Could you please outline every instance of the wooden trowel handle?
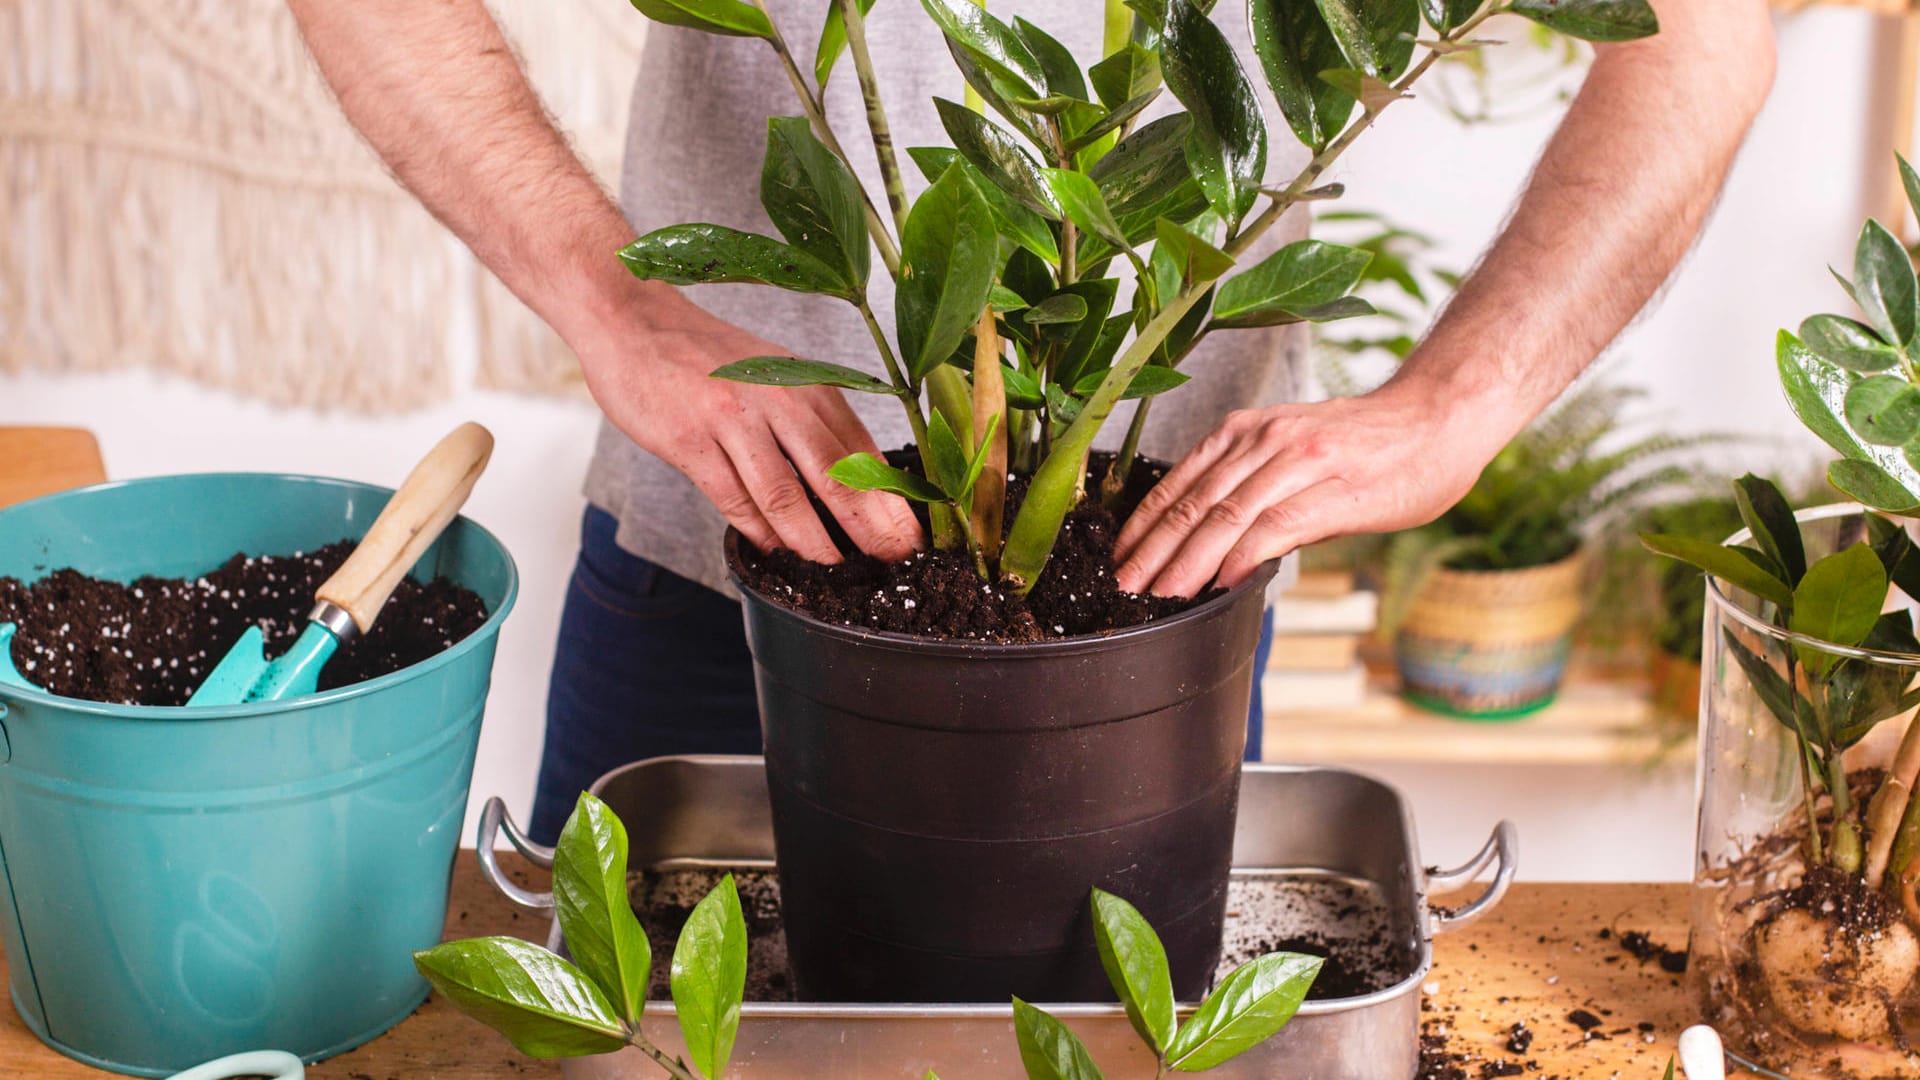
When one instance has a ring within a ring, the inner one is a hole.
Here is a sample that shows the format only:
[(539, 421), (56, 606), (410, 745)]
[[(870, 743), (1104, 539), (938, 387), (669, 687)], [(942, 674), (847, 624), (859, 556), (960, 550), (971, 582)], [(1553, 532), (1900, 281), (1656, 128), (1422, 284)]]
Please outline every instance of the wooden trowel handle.
[(488, 462), (495, 441), (489, 431), (478, 423), (466, 422), (442, 439), (413, 469), (344, 564), (317, 590), (316, 597), (346, 611), (361, 633), (368, 631), (396, 586), (459, 511)]

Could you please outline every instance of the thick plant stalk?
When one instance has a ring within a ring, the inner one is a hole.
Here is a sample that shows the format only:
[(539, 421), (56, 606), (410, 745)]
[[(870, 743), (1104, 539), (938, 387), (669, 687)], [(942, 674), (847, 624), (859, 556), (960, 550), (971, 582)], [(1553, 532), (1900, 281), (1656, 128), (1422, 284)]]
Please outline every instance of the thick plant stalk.
[[(1004, 383), (1001, 371), (1001, 349), (993, 313), (990, 306), (983, 311), (975, 331), (972, 440), (976, 449), (984, 438), (989, 440), (985, 463), (975, 484), (972, 505), (972, 535), (984, 559), (991, 563), (999, 559), (1002, 536), (1008, 457), (1009, 426), (1004, 415), (1006, 409)], [(988, 430), (996, 414), (1001, 417), (1000, 423)]]
[(838, 0), (843, 17), (850, 54), (855, 66), (865, 105), (868, 124), (887, 198), (898, 229), (904, 234), (907, 211), (903, 182), (866, 39), (863, 17), (855, 0)]
[(1827, 781), (1834, 819), (1834, 824), (1829, 846), (1829, 859), (1832, 864), (1849, 873), (1859, 872), (1863, 856), (1858, 829), (1852, 818), (1852, 803), (1847, 774), (1838, 750), (1829, 755), (1827, 763)]
[[(814, 94), (780, 33), (764, 0), (755, 0), (755, 4), (774, 28), (773, 35), (768, 41), (781, 63), (807, 117), (821, 143), (850, 168), (852, 162), (834, 134), (819, 100)], [(900, 258), (897, 245), (863, 186), (857, 184), (869, 233), (889, 273), (897, 280), (899, 274)]]
[[(1866, 887), (1879, 889), (1887, 869), (1900, 877), (1912, 859), (1912, 840), (1907, 839), (1907, 818), (1920, 816), (1912, 797), (1915, 777), (1920, 775), (1920, 719), (1907, 719), (1907, 729), (1901, 736), (1901, 746), (1893, 752), (1893, 765), (1887, 771), (1887, 778), (1866, 808)], [(1899, 840), (1908, 840), (1905, 860), (1900, 858)], [(1920, 831), (1920, 820), (1913, 827)]]
[(1133, 28), (1133, 13), (1123, 0), (1105, 0), (1103, 30), (1103, 54), (1109, 56), (1124, 49), (1130, 41)]

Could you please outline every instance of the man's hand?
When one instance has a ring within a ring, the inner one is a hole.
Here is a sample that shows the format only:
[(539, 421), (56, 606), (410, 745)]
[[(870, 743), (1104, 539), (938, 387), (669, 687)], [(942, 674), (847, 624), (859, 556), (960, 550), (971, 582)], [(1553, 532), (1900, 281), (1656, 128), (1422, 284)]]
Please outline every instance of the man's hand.
[(1589, 76), (1539, 163), (1507, 227), (1422, 343), (1385, 387), (1361, 398), (1235, 413), (1150, 493), (1117, 539), (1121, 588), (1189, 596), (1213, 580), (1233, 586), (1263, 561), (1332, 535), (1408, 528), (1434, 519), (1466, 492), (1485, 463), (1613, 340), (1660, 286), (1691, 243), (1720, 189), (1735, 152), (1771, 86), (1774, 60), (1771, 24), (1765, 0), (1653, 0), (1662, 30), (1644, 41), (1597, 46)]
[(1266, 560), (1332, 536), (1395, 530), (1433, 520), (1467, 491), (1491, 453), (1483, 435), (1436, 425), (1433, 406), (1391, 386), (1364, 396), (1235, 412), (1152, 490), (1125, 524), (1116, 543), (1117, 581), (1123, 590), (1190, 597), (1215, 579), (1225, 588), (1240, 583)]
[(763, 548), (788, 547), (817, 562), (841, 559), (794, 472), (796, 468), (863, 550), (884, 558), (904, 558), (920, 539), (919, 525), (903, 501), (887, 494), (854, 492), (826, 479), (824, 470), (845, 453), (875, 450), (871, 438), (835, 390), (751, 387), (710, 378), (712, 369), (753, 355), (782, 355), (784, 351), (704, 312), (667, 285), (634, 280), (615, 255), (634, 233), (550, 122), (482, 0), (413, 4), (372, 0), (289, 0), (301, 31), (346, 114), (405, 185), (574, 348), (597, 402), (621, 431), (686, 474), (746, 537)]
[(785, 351), (689, 305), (668, 325), (614, 339), (582, 358), (589, 388), (613, 424), (645, 449), (682, 471), (746, 538), (764, 550), (783, 546), (815, 562), (838, 563), (841, 557), (801, 486), (802, 477), (862, 550), (883, 559), (902, 559), (914, 551), (922, 533), (904, 499), (883, 493), (855, 491), (827, 478), (826, 471), (839, 458), (859, 451), (878, 454), (874, 441), (838, 391), (823, 387), (786, 388), (750, 385), (710, 377), (713, 369), (750, 356), (785, 355)]

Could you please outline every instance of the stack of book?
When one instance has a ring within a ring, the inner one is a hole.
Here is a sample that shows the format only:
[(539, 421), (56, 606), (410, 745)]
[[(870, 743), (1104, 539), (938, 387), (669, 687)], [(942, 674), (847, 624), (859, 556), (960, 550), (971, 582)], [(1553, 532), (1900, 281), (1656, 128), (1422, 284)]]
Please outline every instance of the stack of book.
[(1372, 591), (1356, 589), (1351, 573), (1332, 571), (1303, 572), (1296, 583), (1272, 601), (1273, 643), (1262, 687), (1266, 713), (1358, 707), (1366, 696), (1368, 674), (1359, 654), (1360, 641), (1374, 631), (1378, 614), (1378, 597)]

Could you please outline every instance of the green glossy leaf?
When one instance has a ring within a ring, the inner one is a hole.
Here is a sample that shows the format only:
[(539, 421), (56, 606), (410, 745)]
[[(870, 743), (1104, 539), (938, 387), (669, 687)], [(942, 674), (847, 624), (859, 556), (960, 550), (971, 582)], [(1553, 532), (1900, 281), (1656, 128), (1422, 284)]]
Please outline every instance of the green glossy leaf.
[(1207, 208), (1207, 201), (1187, 164), (1185, 148), (1192, 120), (1183, 112), (1154, 120), (1125, 137), (1089, 170), (1130, 244), (1138, 244), (1155, 235), (1157, 221), (1163, 217), (1176, 222), (1188, 222)]
[(1796, 705), (1799, 699), (1780, 672), (1740, 641), (1731, 625), (1723, 628), (1723, 641), (1742, 670), (1755, 693), (1768, 710), (1788, 731), (1807, 739), (1817, 738), (1817, 732), (1801, 717)]
[(1234, 265), (1233, 258), (1183, 227), (1165, 219), (1156, 222), (1156, 242), (1155, 255), (1167, 276), (1159, 285), (1163, 298), (1184, 285), (1203, 284), (1216, 280)]
[(1108, 112), (1084, 130), (1080, 131), (1067, 141), (1066, 148), (1069, 152), (1077, 152), (1116, 131), (1135, 118), (1158, 99), (1160, 91), (1156, 88), (1126, 102)]
[(936, 410), (928, 424), (928, 463), (930, 476), (951, 501), (964, 505), (967, 499), (967, 476), (969, 469), (969, 454), (943, 415)]
[(952, 167), (914, 201), (902, 232), (900, 278), (895, 293), (895, 314), (902, 360), (915, 383), (950, 356), (985, 308), (998, 266), (998, 236), (989, 206), (962, 169)]
[(1760, 554), (1738, 546), (1724, 546), (1716, 542), (1687, 536), (1663, 534), (1641, 534), (1642, 543), (1649, 550), (1687, 563), (1734, 586), (1755, 594), (1785, 609), (1793, 604), (1792, 588)]
[(1063, 1024), (1049, 1014), (1016, 997), (1012, 999), (1017, 1043), (1024, 1068), (1030, 1080), (1102, 1080), (1102, 1075), (1079, 1038)]
[(1827, 473), (1829, 483), (1847, 496), (1877, 510), (1900, 515), (1911, 515), (1920, 508), (1920, 497), (1885, 469), (1867, 460), (1844, 459), (1830, 464)]
[(1823, 360), (1850, 371), (1867, 374), (1883, 371), (1895, 366), (1899, 360), (1899, 351), (1886, 343), (1870, 328), (1854, 320), (1835, 315), (1822, 314), (1810, 317), (1800, 324), (1799, 335), (1804, 345)]
[[(1108, 316), (1113, 309), (1120, 281), (1115, 278), (1084, 279), (1060, 291), (1078, 297), (1086, 304), (1086, 311), (1054, 363), (1054, 379), (1070, 386), (1088, 367), (1100, 350)], [(1095, 365), (1103, 368), (1111, 359), (1113, 352), (1107, 352)]]
[(842, 274), (809, 254), (772, 238), (710, 224), (683, 224), (654, 230), (620, 250), (620, 258), (636, 277), (679, 285), (737, 282), (765, 284), (797, 292), (825, 294), (850, 299), (856, 294)]
[[(1375, 79), (1390, 81), (1405, 72), (1414, 46), (1414, 36), (1419, 26), (1418, 0), (1316, 0), (1317, 7), (1350, 66)], [(1558, 0), (1566, 3), (1580, 0)]]
[(1346, 125), (1357, 99), (1318, 78), (1318, 73), (1345, 64), (1339, 45), (1316, 4), (1289, 0), (1249, 0), (1249, 14), (1254, 48), (1270, 88), (1290, 128), (1300, 142), (1317, 150), (1325, 147)]
[[(823, 91), (829, 80), (830, 73), (847, 44), (846, 27), (839, 0), (827, 0), (828, 12), (817, 44), (813, 68), (817, 86)], [(859, 11), (863, 17), (871, 11), (874, 0), (857, 0)]]
[(919, 502), (934, 503), (946, 501), (946, 494), (937, 486), (921, 476), (893, 467), (871, 454), (862, 452), (853, 454), (839, 460), (828, 471), (828, 476), (847, 487), (864, 491), (884, 491)]
[(1013, 138), (981, 114), (949, 100), (935, 97), (934, 102), (943, 126), (960, 154), (995, 186), (1027, 208), (1048, 218), (1057, 219), (1061, 210), (1052, 195), (1039, 166)]
[(720, 1080), (730, 1059), (738, 1027), (747, 966), (746, 932), (734, 878), (729, 873), (694, 907), (680, 933), (671, 965), (670, 988), (689, 1058), (708, 1080)]
[(1870, 541), (1887, 572), (1892, 583), (1912, 598), (1920, 597), (1920, 547), (1916, 547), (1903, 526), (1881, 515), (1875, 514), (1866, 516)]
[(1920, 289), (1910, 257), (1898, 239), (1877, 221), (1869, 220), (1863, 227), (1856, 247), (1853, 285), (1854, 297), (1884, 340), (1899, 347), (1913, 343), (1916, 328), (1920, 323)]
[(1043, 171), (1045, 181), (1056, 203), (1067, 218), (1082, 229), (1119, 248), (1127, 248), (1128, 242), (1123, 231), (1114, 217), (1096, 181), (1086, 174), (1064, 169), (1050, 168)]
[(1003, 94), (1034, 99), (1042, 98), (1048, 81), (1039, 60), (1013, 30), (970, 0), (922, 0), (922, 5), (953, 46), (965, 53), (974, 66), (997, 79), (1001, 85), (984, 88)]
[(1612, 42), (1634, 40), (1651, 36), (1658, 32), (1658, 21), (1652, 8), (1645, 0), (1512, 0), (1510, 10), (1550, 29), (1590, 42)]
[(1170, 1065), (1177, 1071), (1194, 1072), (1212, 1068), (1259, 1044), (1285, 1026), (1300, 1005), (1324, 962), (1317, 957), (1285, 953), (1269, 953), (1238, 967), (1221, 982), (1178, 1031), (1165, 1053)]
[[(1076, 386), (1086, 375), (1107, 370), (1132, 330), (1133, 320), (1130, 313), (1122, 313), (1100, 323), (1092, 338), (1090, 346), (1084, 354), (1075, 354), (1074, 346), (1070, 346), (1068, 357), (1064, 359), (1059, 370), (1061, 380), (1071, 380)], [(1083, 330), (1093, 324), (1083, 324)]]
[(865, 372), (834, 363), (788, 357), (761, 356), (746, 359), (725, 365), (711, 373), (712, 377), (753, 384), (785, 387), (823, 385), (861, 392), (892, 395), (895, 389), (885, 382)]
[(1377, 314), (1377, 309), (1369, 302), (1358, 297), (1345, 297), (1326, 304), (1294, 311), (1280, 308), (1266, 308), (1216, 320), (1212, 325), (1214, 329), (1237, 329), (1286, 325), (1299, 322), (1325, 322)]
[(1865, 443), (1884, 446), (1902, 446), (1920, 433), (1920, 391), (1901, 377), (1883, 374), (1870, 376), (1852, 385), (1845, 395), (1844, 408), (1849, 427)]
[(1085, 318), (1088, 312), (1087, 301), (1082, 297), (1073, 293), (1061, 292), (1022, 313), (1021, 318), (1031, 324), (1077, 324)]
[(992, 443), (1002, 418), (1004, 412), (996, 412), (989, 416), (985, 431), (968, 464), (964, 479), (963, 489), (971, 495), (993, 447)]
[(1032, 110), (1015, 105), (1014, 100), (1028, 97), (1020, 87), (996, 75), (977, 60), (973, 54), (950, 38), (947, 43), (950, 57), (960, 72), (965, 83), (979, 95), (983, 102), (1015, 128), (1035, 147), (1047, 150), (1054, 146), (1048, 118)]
[(1087, 86), (1077, 61), (1064, 45), (1040, 28), (1022, 17), (1016, 16), (1012, 24), (1013, 31), (1037, 62), (1043, 76), (1048, 96), (1061, 96), (1082, 101), (1088, 100)]
[(1916, 215), (1920, 217), (1920, 177), (1905, 157), (1896, 151), (1896, 158), (1904, 190), (1910, 207)]
[(625, 1031), (606, 997), (580, 969), (542, 948), (516, 938), (490, 937), (450, 942), (412, 954), (417, 970), (459, 1010), (505, 1035), (519, 1051), (533, 1057), (550, 1058), (609, 1053), (625, 1046)]
[(1849, 384), (1843, 375), (1810, 352), (1792, 333), (1781, 329), (1777, 336), (1776, 360), (1779, 377), (1789, 403), (1796, 415), (1806, 427), (1836, 451), (1849, 458), (1865, 459), (1870, 455), (1840, 417), (1837, 409)]
[(1088, 68), (1088, 78), (1100, 101), (1110, 109), (1117, 109), (1160, 88), (1163, 84), (1158, 53), (1130, 41), (1125, 47)]
[(806, 118), (775, 117), (768, 120), (768, 139), (761, 177), (760, 197), (766, 214), (789, 244), (831, 267), (857, 289), (865, 286), (870, 267), (870, 249), (859, 185), (848, 167), (815, 137)]
[(1799, 524), (1788, 501), (1771, 481), (1749, 473), (1734, 481), (1736, 505), (1740, 515), (1762, 551), (1772, 559), (1786, 576), (1784, 580), (1789, 586), (1797, 584), (1805, 574), (1807, 562)]
[(555, 913), (574, 963), (607, 995), (621, 1019), (637, 1022), (644, 1011), (652, 963), (649, 940), (634, 914), (628, 894), (627, 869), (628, 839), (623, 824), (601, 800), (583, 791), (560, 834), (555, 851), (552, 885)]
[(654, 21), (729, 36), (743, 36), (771, 39), (774, 35), (773, 27), (765, 14), (752, 4), (737, 0), (632, 0), (633, 6), (648, 18)]
[(1858, 646), (1879, 619), (1888, 589), (1888, 577), (1877, 555), (1865, 544), (1856, 544), (1813, 563), (1793, 592), (1793, 609), (1788, 620), (1789, 629), (1827, 643), (1848, 647)]
[(1039, 409), (1046, 405), (1046, 397), (1034, 377), (1014, 367), (1003, 365), (1002, 374), (1006, 399), (1009, 406), (1024, 409)]
[(1191, 2), (1169, 5), (1162, 50), (1163, 75), (1169, 88), (1188, 110), (1193, 120), (1185, 148), (1187, 162), (1213, 209), (1233, 228), (1252, 205), (1264, 176), (1267, 149), (1265, 126), (1256, 96), (1233, 50), (1221, 31)]
[(909, 156), (931, 184), (957, 162), (966, 170), (976, 189), (985, 199), (992, 214), (996, 228), (1002, 237), (1047, 261), (1050, 265), (1059, 266), (1060, 256), (1057, 240), (1044, 217), (1018, 201), (961, 158), (956, 150), (944, 147), (915, 147), (908, 150)]
[[(1191, 376), (1168, 367), (1150, 364), (1140, 368), (1121, 396), (1121, 400), (1131, 400), (1151, 397), (1178, 387), (1190, 381)], [(1084, 376), (1074, 384), (1073, 391), (1077, 396), (1090, 397), (1098, 388), (1106, 376), (1106, 371), (1095, 371)]]
[(1421, 0), (1422, 14), (1428, 24), (1438, 32), (1445, 33), (1459, 26), (1478, 11), (1484, 0)]
[[(1176, 1032), (1175, 1002), (1168, 963), (1162, 943), (1145, 918), (1127, 901), (1096, 888), (1092, 895), (1096, 946), (1109, 981), (1125, 1010), (1134, 1029), (1157, 1056), (1164, 1052)], [(1149, 367), (1141, 371), (1163, 370)]]
[(1313, 240), (1302, 240), (1286, 245), (1262, 261), (1221, 283), (1215, 306), (1215, 318), (1227, 324), (1238, 318), (1272, 312), (1299, 312), (1319, 308), (1347, 296), (1357, 284), (1373, 256), (1366, 250)]
[(1026, 300), (1017, 293), (997, 283), (990, 291), (989, 302), (997, 315), (1022, 310), (1030, 306)]

